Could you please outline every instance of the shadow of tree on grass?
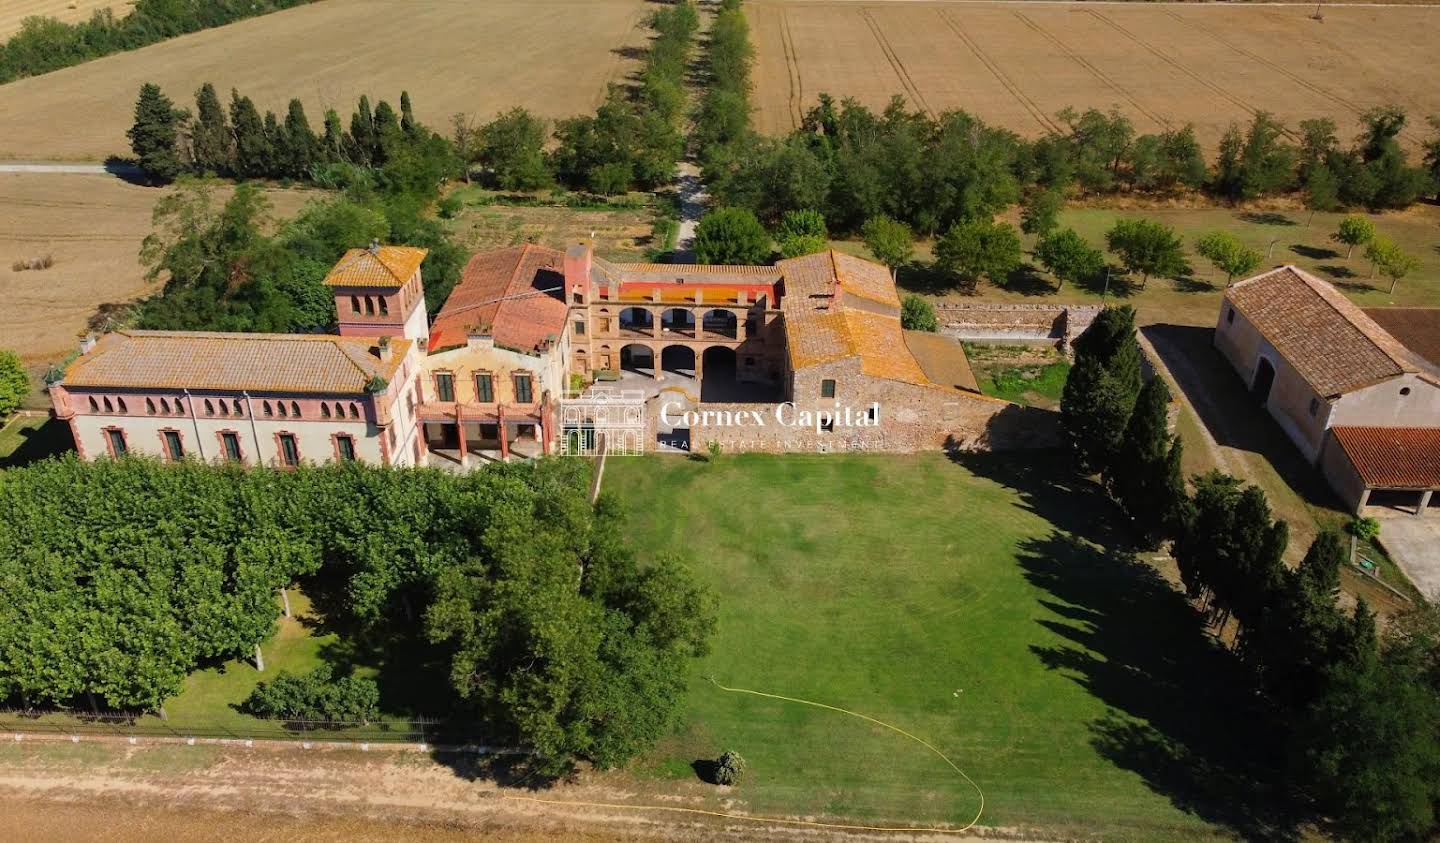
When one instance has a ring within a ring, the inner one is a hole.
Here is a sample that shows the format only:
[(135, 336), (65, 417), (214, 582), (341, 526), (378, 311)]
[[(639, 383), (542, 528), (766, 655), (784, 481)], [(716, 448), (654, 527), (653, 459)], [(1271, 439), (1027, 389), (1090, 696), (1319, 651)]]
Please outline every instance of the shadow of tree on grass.
[(1205, 632), (1202, 618), (1156, 569), (1127, 552), (1102, 549), (1116, 546), (1110, 507), (1087, 481), (1068, 478), (1060, 460), (981, 455), (958, 458), (973, 472), (1019, 491), (1024, 506), (1054, 524), (1057, 530), (1019, 546), (1017, 560), (1028, 580), (1048, 593), (1041, 603), (1051, 613), (1036, 621), (1061, 639), (1058, 644), (1031, 647), (1044, 666), (1078, 683), (1108, 708), (1105, 714), (1091, 723), (1092, 745), (1102, 757), (1141, 776), (1148, 787), (1185, 812), (1249, 839), (1283, 841), (1298, 839), (1300, 825), (1310, 817), (1306, 806), (1288, 786), (1280, 759), (1283, 730), (1254, 695), (1248, 671)]

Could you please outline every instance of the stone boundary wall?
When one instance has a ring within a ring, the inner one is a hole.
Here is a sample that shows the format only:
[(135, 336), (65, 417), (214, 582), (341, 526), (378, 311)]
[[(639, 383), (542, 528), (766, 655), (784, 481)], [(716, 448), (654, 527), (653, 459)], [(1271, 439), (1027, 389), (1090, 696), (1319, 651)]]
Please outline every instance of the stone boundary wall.
[(934, 305), (940, 333), (960, 340), (979, 341), (1053, 341), (1061, 351), (1068, 354), (1073, 340), (1089, 326), (1103, 308), (1097, 305), (962, 302), (958, 303), (942, 303)]

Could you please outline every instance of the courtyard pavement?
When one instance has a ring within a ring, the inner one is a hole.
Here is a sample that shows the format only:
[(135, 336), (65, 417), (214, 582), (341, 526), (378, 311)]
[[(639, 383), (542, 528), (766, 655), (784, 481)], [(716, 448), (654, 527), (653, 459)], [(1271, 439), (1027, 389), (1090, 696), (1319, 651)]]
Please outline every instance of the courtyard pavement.
[(1440, 599), (1440, 512), (1431, 512), (1421, 517), (1397, 513), (1380, 519), (1381, 529), (1379, 538), (1385, 549), (1421, 593), (1431, 600)]

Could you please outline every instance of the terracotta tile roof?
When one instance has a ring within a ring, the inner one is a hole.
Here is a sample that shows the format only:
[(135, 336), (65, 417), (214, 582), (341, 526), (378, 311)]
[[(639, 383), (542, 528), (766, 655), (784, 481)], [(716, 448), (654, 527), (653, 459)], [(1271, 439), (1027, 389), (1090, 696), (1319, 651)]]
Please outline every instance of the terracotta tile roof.
[(663, 280), (673, 282), (677, 277), (691, 283), (705, 283), (711, 281), (722, 284), (736, 284), (735, 276), (758, 276), (750, 283), (762, 283), (768, 279), (778, 280), (781, 274), (777, 268), (769, 266), (746, 266), (678, 264), (606, 263), (625, 281)]
[(1440, 308), (1414, 308), (1389, 307), (1385, 308), (1366, 308), (1363, 312), (1409, 350), (1416, 354), (1431, 366), (1440, 367)]
[(802, 300), (812, 300), (824, 296), (832, 296), (843, 293), (899, 310), (900, 301), (888, 270), (884, 267), (856, 257), (833, 250), (781, 261), (776, 265), (784, 275), (787, 296), (797, 296)]
[(1337, 426), (1332, 429), (1334, 436), (1368, 488), (1383, 489), (1440, 489), (1440, 428), (1390, 428)]
[(505, 249), (478, 254), (467, 264), (461, 279), (432, 323), (429, 341), (429, 351), (464, 345), (470, 333), (489, 333), (498, 346), (528, 352), (537, 350), (549, 339), (558, 339), (566, 328), (568, 308), (563, 299), (564, 253), (530, 243)]
[(1405, 348), (1357, 306), (1330, 285), (1288, 264), (1236, 284), (1226, 293), (1226, 300), (1242, 313), (1320, 395), (1334, 396), (1368, 386), (1407, 372), (1420, 371)]
[(978, 393), (980, 389), (963, 348), (957, 340), (937, 333), (905, 330), (903, 336), (906, 345), (930, 381), (940, 384)]
[(360, 287), (398, 287), (406, 284), (418, 269), (428, 253), (426, 249), (398, 246), (382, 246), (375, 250), (359, 248), (348, 250), (323, 281), (328, 286)]
[(845, 310), (845, 322), (852, 346), (860, 357), (862, 370), (866, 375), (918, 385), (929, 385), (930, 381), (905, 342), (899, 316), (885, 316), (857, 310)]
[(412, 345), (412, 340), (392, 338), (390, 359), (380, 360), (377, 338), (312, 335), (151, 331), (126, 331), (107, 334), (92, 351), (67, 366), (63, 381), (66, 387), (139, 388), (342, 394), (361, 394), (376, 374), (390, 381)]

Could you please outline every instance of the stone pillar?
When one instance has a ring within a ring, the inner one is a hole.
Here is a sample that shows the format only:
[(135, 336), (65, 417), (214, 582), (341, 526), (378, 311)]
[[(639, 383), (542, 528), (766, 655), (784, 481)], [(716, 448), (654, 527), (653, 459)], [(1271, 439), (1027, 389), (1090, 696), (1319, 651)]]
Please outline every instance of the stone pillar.
[(1432, 496), (1433, 490), (1425, 490), (1422, 494), (1415, 513), (1416, 517), (1423, 516), (1427, 509)]
[(1365, 488), (1362, 492), (1355, 509), (1355, 514), (1360, 515), (1362, 514), (1368, 502), (1371, 490), (1369, 488)]
[(694, 365), (693, 370), (695, 379), (698, 385), (702, 377), (703, 350), (699, 348), (695, 348)]
[(507, 425), (503, 405), (498, 405), (498, 423), (497, 427), (502, 462), (508, 460), (509, 452)]
[(652, 336), (657, 340), (662, 338), (663, 334), (662, 321), (664, 312), (663, 308), (651, 311), (652, 317)]
[(460, 461), (462, 468), (467, 466), (468, 460), (468, 454), (465, 431), (462, 414), (459, 403), (457, 401), (455, 421), (456, 426)]
[(658, 381), (662, 376), (661, 353), (658, 349), (652, 349), (652, 377)]

